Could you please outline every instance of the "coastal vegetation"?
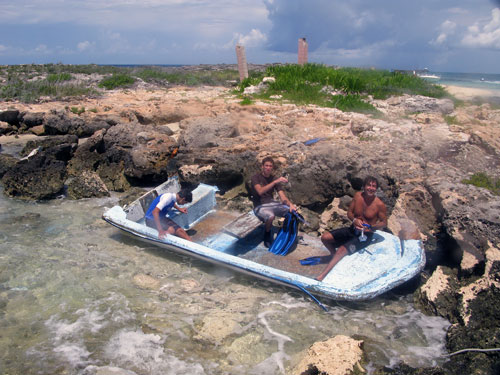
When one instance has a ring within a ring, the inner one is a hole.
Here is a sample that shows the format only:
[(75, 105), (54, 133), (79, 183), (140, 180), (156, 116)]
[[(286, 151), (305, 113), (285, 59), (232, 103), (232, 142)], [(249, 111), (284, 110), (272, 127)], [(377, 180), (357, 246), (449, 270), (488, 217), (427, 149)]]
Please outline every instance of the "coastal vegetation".
[(494, 178), (483, 172), (474, 173), (470, 178), (463, 180), (464, 183), (472, 185), (478, 187), (484, 188), (490, 191), (496, 195), (500, 195), (500, 179)]
[(173, 85), (197, 86), (201, 85), (218, 86), (226, 86), (234, 84), (239, 77), (238, 71), (231, 68), (213, 69), (209, 67), (192, 69), (180, 67), (146, 66), (114, 66), (90, 64), (84, 65), (43, 64), (26, 64), (18, 65), (0, 66), (0, 100), (10, 101), (15, 100), (26, 102), (35, 102), (41, 98), (62, 99), (70, 97), (95, 96), (104, 90), (109, 90), (121, 88), (130, 88), (140, 80), (161, 87), (167, 87)]
[[(275, 98), (298, 104), (315, 104), (319, 106), (336, 108), (346, 111), (378, 113), (368, 99), (384, 99), (392, 95), (412, 94), (439, 98), (446, 95), (445, 90), (418, 77), (406, 74), (381, 70), (350, 68), (338, 68), (317, 64), (308, 64), (302, 65), (269, 65), (265, 71), (254, 70), (238, 87), (237, 92), (242, 95), (243, 104), (248, 104), (252, 99), (271, 100)], [(216, 67), (211, 66), (183, 67), (146, 66), (127, 66), (47, 64), (43, 65), (29, 64), (23, 65), (0, 66), (0, 99), (8, 101), (15, 100), (34, 102), (43, 97), (51, 99), (61, 99), (69, 97), (94, 96), (105, 90), (133, 87), (139, 81), (162, 87), (173, 85), (197, 86), (201, 85), (216, 86), (228, 86), (236, 84), (239, 77), (238, 71), (229, 66)], [(246, 87), (260, 85), (264, 77), (274, 77), (274, 81), (267, 84), (265, 89), (245, 99), (244, 91)]]
[(347, 111), (352, 111), (370, 113), (377, 113), (375, 107), (369, 103), (369, 97), (376, 99), (385, 99), (393, 95), (412, 94), (440, 98), (447, 94), (441, 86), (434, 85), (423, 79), (412, 75), (382, 70), (351, 68), (338, 68), (317, 64), (307, 64), (303, 65), (277, 65), (269, 66), (265, 73), (257, 73), (244, 80), (239, 87), (239, 92), (243, 93), (246, 87), (259, 85), (265, 75), (276, 79), (268, 83), (265, 89), (254, 95), (258, 99), (270, 100), (274, 97), (278, 96), (282, 99), (298, 104), (314, 104), (325, 107), (332, 107)]
[(113, 74), (112, 76), (105, 78), (100, 82), (98, 86), (105, 89), (109, 90), (118, 88), (123, 87), (123, 88), (132, 86), (136, 80), (135, 78), (127, 74), (121, 73)]

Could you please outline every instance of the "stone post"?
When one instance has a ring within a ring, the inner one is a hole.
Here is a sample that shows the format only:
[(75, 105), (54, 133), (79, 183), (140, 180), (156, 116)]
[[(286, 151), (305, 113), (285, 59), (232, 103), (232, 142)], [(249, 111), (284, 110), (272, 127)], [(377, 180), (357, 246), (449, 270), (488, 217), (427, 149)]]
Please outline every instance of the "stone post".
[(238, 64), (238, 68), (240, 79), (240, 81), (242, 81), (246, 78), (248, 78), (248, 68), (247, 63), (244, 46), (240, 45), (236, 45), (236, 51)]
[(298, 64), (301, 65), (306, 64), (308, 61), (308, 45), (306, 41), (306, 38), (299, 38), (298, 43)]

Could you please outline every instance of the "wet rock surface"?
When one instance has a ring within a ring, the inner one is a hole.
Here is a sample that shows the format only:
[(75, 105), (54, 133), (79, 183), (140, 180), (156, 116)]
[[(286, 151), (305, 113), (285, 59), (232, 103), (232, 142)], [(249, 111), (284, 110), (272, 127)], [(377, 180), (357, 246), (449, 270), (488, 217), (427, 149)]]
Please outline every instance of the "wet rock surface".
[[(353, 194), (360, 189), (364, 176), (373, 175), (380, 181), (379, 195), (388, 206), (390, 230), (402, 237), (421, 238), (426, 248), (428, 263), (414, 298), (422, 310), (446, 317), (453, 324), (448, 332), (447, 347), (450, 352), (470, 347), (483, 348), (500, 347), (499, 317), (494, 307), (498, 306), (500, 273), (500, 197), (485, 189), (464, 183), (472, 174), (481, 172), (498, 179), (500, 160), (500, 111), (485, 104), (454, 107), (452, 101), (406, 96), (373, 102), (385, 116), (378, 118), (334, 109), (258, 102), (250, 106), (242, 106), (228, 89), (199, 87), (162, 90), (113, 91), (102, 98), (85, 100), (86, 108), (95, 108), (95, 112), (87, 111), (79, 116), (68, 111), (69, 106), (82, 106), (81, 102), (63, 103), (53, 102), (27, 106), (19, 102), (16, 109), (0, 107), (0, 142), (3, 146), (0, 161), (4, 191), (9, 196), (26, 199), (49, 199), (63, 193), (65, 188), (75, 192), (74, 198), (99, 196), (107, 191), (126, 191), (134, 187), (158, 183), (177, 173), (182, 183), (193, 186), (200, 182), (218, 185), (221, 190), (220, 204), (244, 210), (249, 207), (244, 184), (260, 167), (259, 161), (266, 156), (274, 156), (280, 174), (289, 174), (287, 195), (302, 208), (314, 227), (309, 231), (318, 233), (345, 224), (345, 210)], [(414, 369), (403, 364), (391, 369), (378, 369), (380, 374), (417, 374), (498, 373), (500, 358), (496, 353), (469, 352), (452, 357), (442, 368)], [(17, 155), (18, 146), (10, 144), (14, 135), (24, 138), (28, 133), (41, 135)], [(214, 320), (201, 322), (205, 340), (214, 341), (225, 339), (208, 332)], [(455, 119), (451, 125), (446, 121), (449, 116)]]

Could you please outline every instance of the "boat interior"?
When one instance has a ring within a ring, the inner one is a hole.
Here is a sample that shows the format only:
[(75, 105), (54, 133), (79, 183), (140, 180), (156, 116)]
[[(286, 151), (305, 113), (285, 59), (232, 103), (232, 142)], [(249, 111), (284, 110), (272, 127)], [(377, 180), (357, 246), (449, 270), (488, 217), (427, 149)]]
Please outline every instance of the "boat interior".
[[(183, 214), (173, 209), (169, 216), (186, 230), (194, 242), (225, 253), (236, 256), (275, 268), (313, 278), (321, 273), (329, 259), (329, 253), (322, 245), (319, 239), (300, 232), (291, 250), (284, 256), (272, 253), (263, 244), (264, 227), (258, 218), (251, 212), (246, 213), (217, 209), (215, 193), (217, 189), (211, 185), (200, 184), (193, 192), (193, 202), (187, 205), (188, 213)], [(180, 188), (177, 179), (172, 179), (147, 193), (124, 208), (128, 220), (144, 225), (144, 214), (153, 200), (159, 195), (168, 192), (177, 192)], [(318, 264), (301, 265), (300, 260), (318, 256)], [(275, 237), (278, 233), (282, 220), (277, 221), (273, 229)]]

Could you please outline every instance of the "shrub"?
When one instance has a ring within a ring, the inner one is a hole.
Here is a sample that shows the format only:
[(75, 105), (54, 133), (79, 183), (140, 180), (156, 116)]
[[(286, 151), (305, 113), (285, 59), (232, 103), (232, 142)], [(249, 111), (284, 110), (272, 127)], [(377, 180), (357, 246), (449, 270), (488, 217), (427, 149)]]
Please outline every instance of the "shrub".
[(500, 195), (500, 179), (491, 177), (483, 172), (479, 172), (474, 174), (468, 179), (463, 180), (462, 182), (468, 184), (487, 189), (496, 195)]
[(68, 81), (72, 79), (72, 77), (70, 73), (59, 73), (57, 74), (49, 74), (46, 79), (47, 81), (51, 83), (55, 83), (59, 82)]
[(71, 107), (70, 110), (72, 113), (79, 115), (85, 112), (85, 107), (81, 106), (83, 107), (77, 108), (79, 107)]
[(248, 97), (244, 97), (240, 103), (242, 105), (248, 105), (253, 104), (253, 101)]
[(129, 87), (134, 83), (136, 79), (127, 74), (124, 74), (120, 73), (118, 74), (113, 74), (112, 76), (105, 78), (100, 82), (98, 86), (104, 88), (108, 90), (114, 89), (120, 87)]

